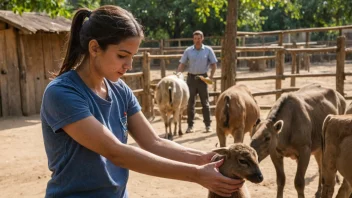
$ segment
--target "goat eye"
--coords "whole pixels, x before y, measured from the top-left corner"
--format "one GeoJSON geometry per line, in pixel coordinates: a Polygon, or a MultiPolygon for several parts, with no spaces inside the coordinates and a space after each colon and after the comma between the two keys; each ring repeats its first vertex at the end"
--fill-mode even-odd
{"type": "Polygon", "coordinates": [[[268,137],[264,137],[266,138],[263,140],[268,141],[270,140],[270,136],[266,136],[268,137]]]}
{"type": "Polygon", "coordinates": [[[244,165],[248,165],[247,161],[245,160],[240,159],[238,160],[240,164],[244,165]]]}

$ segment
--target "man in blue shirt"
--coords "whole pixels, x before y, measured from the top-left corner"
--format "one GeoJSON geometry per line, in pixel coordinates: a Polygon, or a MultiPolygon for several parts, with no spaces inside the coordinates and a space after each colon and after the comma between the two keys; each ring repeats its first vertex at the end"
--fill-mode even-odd
{"type": "Polygon", "coordinates": [[[182,72],[187,62],[189,65],[187,79],[187,83],[189,87],[190,93],[190,98],[188,104],[188,121],[188,127],[185,133],[190,133],[194,131],[193,129],[195,112],[195,100],[198,93],[202,104],[203,121],[206,127],[206,132],[211,132],[211,124],[209,102],[208,85],[196,76],[201,76],[208,77],[207,71],[208,72],[210,66],[211,68],[211,72],[209,78],[212,80],[217,67],[217,60],[214,52],[212,48],[203,44],[204,36],[202,31],[198,30],[193,33],[193,41],[194,45],[189,47],[185,50],[178,67],[178,72],[182,72]]]}

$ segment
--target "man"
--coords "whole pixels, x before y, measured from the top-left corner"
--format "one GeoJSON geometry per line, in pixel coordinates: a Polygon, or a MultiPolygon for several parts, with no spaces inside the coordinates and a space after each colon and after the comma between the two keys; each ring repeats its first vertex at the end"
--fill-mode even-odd
{"type": "Polygon", "coordinates": [[[207,71],[208,72],[210,66],[211,68],[211,72],[209,78],[212,80],[217,67],[217,60],[214,52],[212,48],[203,44],[204,36],[202,31],[198,30],[193,33],[193,41],[194,45],[189,47],[185,50],[178,67],[178,72],[183,72],[185,66],[188,61],[189,66],[187,78],[187,83],[189,87],[190,93],[190,98],[188,104],[188,127],[185,133],[191,133],[194,131],[193,127],[194,123],[195,109],[195,100],[198,93],[202,104],[203,121],[206,128],[206,132],[211,132],[211,122],[210,115],[209,102],[208,85],[196,76],[201,76],[208,77],[207,71]]]}

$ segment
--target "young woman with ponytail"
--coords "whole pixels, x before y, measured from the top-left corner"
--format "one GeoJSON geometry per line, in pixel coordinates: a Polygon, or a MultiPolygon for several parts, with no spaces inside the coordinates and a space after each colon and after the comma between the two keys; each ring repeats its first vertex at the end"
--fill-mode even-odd
{"type": "Polygon", "coordinates": [[[128,197],[126,186],[128,178],[128,169],[153,176],[195,182],[223,196],[228,196],[242,186],[243,181],[230,179],[221,175],[217,170],[223,161],[210,163],[214,153],[207,153],[187,148],[173,142],[159,138],[143,114],[136,98],[129,87],[119,78],[132,68],[133,57],[137,52],[143,37],[142,28],[129,12],[117,6],[103,6],[93,11],[82,9],[77,11],[73,19],[66,55],[61,67],[47,87],[44,93],[41,111],[42,129],[49,168],[52,172],[52,176],[47,185],[46,197],[110,197],[119,198],[128,197]],[[136,140],[140,148],[127,145],[128,132],[136,140]]]}

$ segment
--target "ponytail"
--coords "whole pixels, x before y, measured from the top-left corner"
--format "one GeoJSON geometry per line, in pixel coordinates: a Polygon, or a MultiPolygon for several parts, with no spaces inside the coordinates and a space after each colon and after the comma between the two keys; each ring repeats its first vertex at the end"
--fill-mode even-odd
{"type": "Polygon", "coordinates": [[[83,25],[83,23],[86,17],[89,17],[91,13],[92,12],[87,9],[84,8],[80,9],[76,12],[72,21],[71,29],[65,57],[62,65],[58,74],[54,76],[59,76],[64,73],[71,70],[80,60],[84,51],[81,45],[80,40],[80,32],[83,25]]]}

